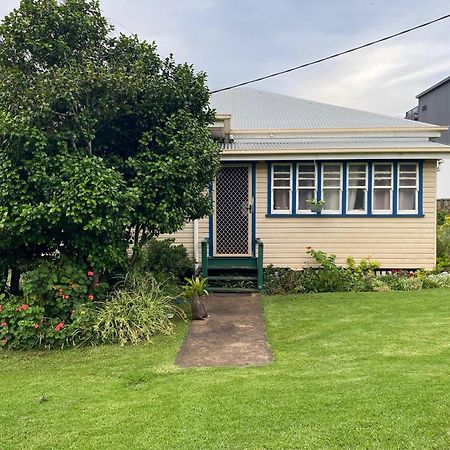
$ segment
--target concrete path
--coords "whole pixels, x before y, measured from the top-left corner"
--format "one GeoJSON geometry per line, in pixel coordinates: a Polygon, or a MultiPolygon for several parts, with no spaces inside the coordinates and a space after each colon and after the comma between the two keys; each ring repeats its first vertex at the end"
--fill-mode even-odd
{"type": "Polygon", "coordinates": [[[182,346],[176,359],[176,364],[182,367],[250,366],[266,365],[272,360],[272,353],[268,345],[265,333],[265,327],[260,295],[214,294],[207,299],[206,306],[209,316],[205,321],[192,321],[190,330],[182,346]]]}

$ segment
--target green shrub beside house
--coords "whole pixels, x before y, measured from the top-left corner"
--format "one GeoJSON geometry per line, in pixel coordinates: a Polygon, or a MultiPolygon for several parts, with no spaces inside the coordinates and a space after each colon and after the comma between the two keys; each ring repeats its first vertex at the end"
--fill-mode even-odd
{"type": "Polygon", "coordinates": [[[338,266],[335,261],[337,257],[319,250],[307,249],[307,253],[315,259],[317,266],[298,271],[270,266],[265,271],[264,293],[271,295],[301,293],[342,292],[368,292],[409,291],[432,288],[450,288],[450,273],[442,272],[438,269],[434,271],[420,271],[412,272],[394,269],[387,273],[377,274],[378,265],[376,262],[363,260],[358,264],[349,256],[346,267],[338,266]]]}

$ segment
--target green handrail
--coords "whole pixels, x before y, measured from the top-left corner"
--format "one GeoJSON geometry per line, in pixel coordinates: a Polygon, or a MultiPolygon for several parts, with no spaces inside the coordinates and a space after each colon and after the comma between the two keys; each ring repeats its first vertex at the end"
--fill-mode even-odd
{"type": "Polygon", "coordinates": [[[257,284],[258,290],[262,290],[263,289],[264,277],[264,268],[263,264],[264,254],[264,246],[263,242],[259,239],[256,239],[257,249],[258,247],[257,256],[257,284]]]}
{"type": "Polygon", "coordinates": [[[206,238],[202,241],[201,245],[202,263],[202,276],[205,278],[209,277],[208,276],[208,254],[209,240],[210,239],[206,238]]]}

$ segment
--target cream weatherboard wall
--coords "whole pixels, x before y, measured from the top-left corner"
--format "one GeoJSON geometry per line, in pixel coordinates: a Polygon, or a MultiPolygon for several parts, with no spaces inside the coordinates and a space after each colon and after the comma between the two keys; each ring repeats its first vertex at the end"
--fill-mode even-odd
{"type": "Polygon", "coordinates": [[[390,218],[380,217],[302,218],[266,217],[267,207],[267,164],[257,164],[256,201],[257,235],[264,243],[264,263],[296,269],[312,264],[312,260],[306,255],[306,246],[337,255],[337,262],[344,265],[347,257],[351,256],[358,260],[368,258],[378,261],[383,268],[433,268],[435,264],[436,177],[436,161],[428,161],[424,163],[423,180],[423,205],[424,217],[394,217],[390,218]]]}
{"type": "MultiPolygon", "coordinates": [[[[266,217],[268,190],[266,163],[258,163],[256,170],[256,236],[264,242],[264,264],[300,269],[313,263],[306,253],[306,248],[310,247],[337,255],[337,262],[344,265],[347,257],[352,255],[356,260],[367,259],[378,261],[383,268],[434,268],[435,261],[436,182],[436,161],[425,161],[423,173],[423,207],[424,217],[328,217],[266,217]]],[[[193,259],[193,224],[189,222],[184,229],[170,236],[175,238],[177,242],[184,244],[193,259]]],[[[199,245],[204,238],[208,236],[208,219],[201,219],[199,223],[199,245]]]]}
{"type": "MultiPolygon", "coordinates": [[[[169,238],[174,239],[176,243],[181,244],[185,246],[191,259],[194,260],[194,229],[193,222],[188,222],[182,230],[176,232],[171,234],[164,234],[160,235],[160,239],[165,239],[169,238]]],[[[205,218],[198,221],[199,225],[199,231],[198,229],[199,239],[199,259],[198,263],[201,264],[201,242],[209,236],[209,218],[205,218]]]]}

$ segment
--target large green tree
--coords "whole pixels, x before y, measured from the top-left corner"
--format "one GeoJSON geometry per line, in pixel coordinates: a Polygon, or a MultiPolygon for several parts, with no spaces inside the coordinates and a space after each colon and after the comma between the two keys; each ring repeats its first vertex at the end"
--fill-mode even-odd
{"type": "Polygon", "coordinates": [[[179,229],[187,221],[205,216],[211,207],[206,187],[219,168],[219,149],[207,130],[215,115],[208,105],[209,94],[204,73],[196,73],[190,64],[176,64],[172,56],[162,59],[157,53],[155,44],[140,41],[136,36],[112,35],[113,29],[102,15],[97,0],[22,0],[20,6],[0,23],[0,259],[10,267],[60,249],[86,259],[97,268],[110,268],[124,258],[129,241],[139,244],[148,237],[179,229]]]}

